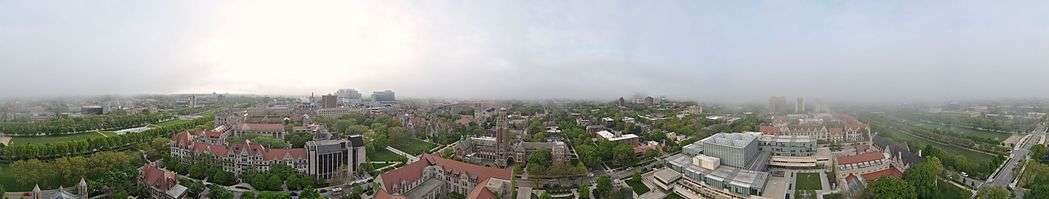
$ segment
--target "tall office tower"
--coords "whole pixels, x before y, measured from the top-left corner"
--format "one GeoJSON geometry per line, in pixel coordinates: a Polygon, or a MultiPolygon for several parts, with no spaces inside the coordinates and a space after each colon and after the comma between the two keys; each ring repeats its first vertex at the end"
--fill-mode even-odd
{"type": "Polygon", "coordinates": [[[361,95],[357,90],[353,89],[341,89],[336,92],[336,94],[339,98],[346,99],[360,99],[361,95]]]}
{"type": "Polygon", "coordinates": [[[393,91],[389,90],[384,90],[386,91],[379,91],[373,92],[372,96],[373,100],[381,102],[391,102],[396,101],[395,95],[393,91]]]}
{"type": "Polygon", "coordinates": [[[803,113],[806,111],[805,102],[804,98],[800,97],[798,97],[796,102],[795,109],[795,113],[803,113]]]}
{"type": "Polygon", "coordinates": [[[332,95],[328,94],[330,95],[322,95],[321,104],[322,108],[338,108],[337,97],[336,95],[332,95]]]}
{"type": "Polygon", "coordinates": [[[784,113],[786,110],[786,98],[782,96],[773,96],[769,98],[769,100],[768,111],[772,113],[784,113]]]}

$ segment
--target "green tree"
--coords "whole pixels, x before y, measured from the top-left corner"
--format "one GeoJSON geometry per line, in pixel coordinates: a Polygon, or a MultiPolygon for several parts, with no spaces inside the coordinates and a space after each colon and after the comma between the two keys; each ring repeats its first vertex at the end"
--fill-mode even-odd
{"type": "Polygon", "coordinates": [[[984,187],[980,189],[977,195],[977,199],[1007,199],[1009,198],[1011,193],[1006,189],[1002,187],[994,186],[984,186],[984,187]]]}
{"type": "Polygon", "coordinates": [[[576,151],[580,157],[580,160],[587,166],[592,168],[599,167],[601,163],[601,158],[598,153],[596,148],[591,145],[587,145],[579,145],[575,147],[576,151]]]}
{"type": "Polygon", "coordinates": [[[318,199],[322,198],[318,192],[317,191],[317,190],[311,187],[304,187],[304,188],[299,197],[301,199],[318,199]]]}
{"type": "Polygon", "coordinates": [[[596,194],[596,195],[607,196],[611,194],[613,188],[611,178],[608,176],[599,176],[597,182],[597,186],[595,190],[596,194]]]}
{"type": "Polygon", "coordinates": [[[936,198],[941,191],[938,187],[939,179],[938,181],[938,176],[943,170],[939,159],[935,157],[927,157],[919,163],[906,171],[904,174],[903,179],[914,186],[919,198],[936,198]]]}
{"type": "Polygon", "coordinates": [[[252,191],[247,191],[249,192],[244,192],[241,194],[241,198],[244,199],[255,199],[257,195],[257,193],[252,191]]]}
{"type": "Polygon", "coordinates": [[[539,199],[551,199],[551,196],[548,194],[550,193],[544,192],[539,196],[539,199]]]}
{"type": "Polygon", "coordinates": [[[1046,156],[1047,152],[1047,148],[1042,144],[1038,144],[1031,147],[1031,158],[1037,161],[1041,162],[1046,156]]]}
{"type": "Polygon", "coordinates": [[[585,182],[583,182],[579,184],[577,188],[579,190],[577,191],[579,194],[579,199],[589,199],[590,193],[589,195],[590,191],[589,187],[590,185],[585,182]]]}
{"type": "Polygon", "coordinates": [[[550,160],[551,154],[549,150],[536,150],[529,155],[528,160],[528,165],[529,171],[533,171],[541,173],[545,170],[550,166],[550,160]]]}
{"type": "Polygon", "coordinates": [[[234,198],[234,195],[228,190],[224,188],[217,186],[211,186],[208,195],[209,198],[216,199],[230,199],[234,198]]]}
{"type": "Polygon", "coordinates": [[[880,199],[914,199],[918,197],[913,186],[899,178],[891,176],[889,177],[883,177],[876,180],[868,186],[868,193],[870,197],[880,199]]]}
{"type": "Polygon", "coordinates": [[[278,175],[270,175],[270,176],[266,182],[266,183],[268,190],[274,191],[278,191],[282,190],[283,181],[281,177],[278,175]]]}

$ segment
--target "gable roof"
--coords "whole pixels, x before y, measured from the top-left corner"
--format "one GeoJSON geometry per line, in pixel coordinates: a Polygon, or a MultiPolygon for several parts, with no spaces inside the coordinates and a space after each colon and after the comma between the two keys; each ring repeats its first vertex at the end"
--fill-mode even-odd
{"type": "Polygon", "coordinates": [[[871,151],[853,155],[848,155],[840,156],[836,159],[839,165],[850,164],[860,163],[884,159],[884,154],[880,151],[871,151]]]}
{"type": "MultiPolygon", "coordinates": [[[[512,174],[510,168],[502,169],[471,164],[443,158],[430,154],[423,154],[418,161],[413,162],[399,168],[380,174],[382,180],[383,186],[376,194],[376,198],[403,198],[403,196],[395,196],[388,193],[387,190],[393,190],[395,186],[400,185],[401,182],[414,182],[420,180],[423,174],[424,169],[429,166],[438,166],[446,172],[462,174],[464,173],[471,177],[476,179],[481,182],[486,182],[491,178],[496,178],[509,180],[512,174]]],[[[470,195],[475,194],[472,192],[482,191],[483,193],[479,192],[477,198],[495,198],[493,194],[484,187],[484,183],[479,183],[471,191],[470,195]]]]}
{"type": "Polygon", "coordinates": [[[885,169],[869,173],[864,174],[860,174],[866,182],[872,182],[878,179],[879,178],[889,176],[901,177],[901,179],[903,175],[904,174],[894,167],[890,166],[890,167],[885,169]]]}

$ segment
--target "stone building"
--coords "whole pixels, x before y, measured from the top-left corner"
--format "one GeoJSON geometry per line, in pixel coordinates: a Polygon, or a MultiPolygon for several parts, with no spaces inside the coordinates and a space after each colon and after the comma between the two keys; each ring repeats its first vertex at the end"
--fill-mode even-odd
{"type": "Polygon", "coordinates": [[[402,167],[380,174],[375,181],[379,188],[373,198],[378,199],[432,199],[443,198],[450,193],[455,193],[463,195],[468,199],[481,199],[510,198],[512,189],[510,181],[512,171],[508,168],[502,169],[471,164],[452,160],[444,159],[434,155],[423,154],[418,161],[412,162],[402,167]]]}

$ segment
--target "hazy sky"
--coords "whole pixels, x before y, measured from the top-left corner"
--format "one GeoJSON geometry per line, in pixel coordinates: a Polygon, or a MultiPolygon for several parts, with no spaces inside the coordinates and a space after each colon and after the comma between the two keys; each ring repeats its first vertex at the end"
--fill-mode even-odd
{"type": "Polygon", "coordinates": [[[1049,96],[1049,1],[559,1],[145,1],[92,1],[0,0],[0,96],[15,96],[214,92],[277,94],[333,93],[337,88],[355,88],[365,91],[393,89],[401,96],[483,98],[610,98],[640,93],[706,100],[763,100],[772,95],[805,96],[845,100],[932,99],[1049,96]]]}

